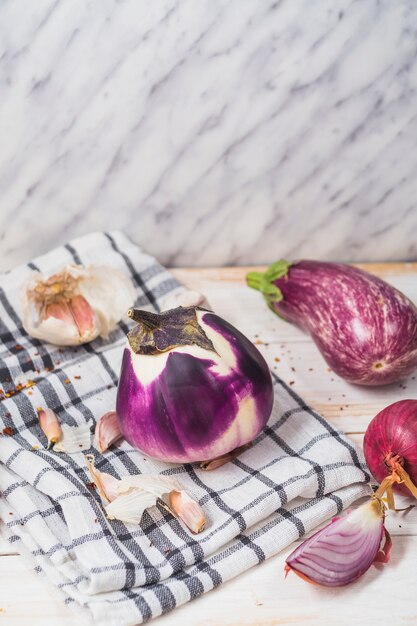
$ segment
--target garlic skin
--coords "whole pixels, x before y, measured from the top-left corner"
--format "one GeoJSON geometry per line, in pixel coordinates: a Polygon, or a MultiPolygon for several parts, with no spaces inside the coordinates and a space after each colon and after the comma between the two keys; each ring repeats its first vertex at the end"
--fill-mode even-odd
{"type": "Polygon", "coordinates": [[[106,338],[136,299],[135,289],[130,279],[120,271],[111,267],[91,265],[87,267],[79,265],[68,265],[61,271],[48,277],[42,276],[39,272],[33,273],[23,288],[22,295],[23,317],[23,326],[29,335],[56,345],[65,346],[78,345],[90,342],[99,336],[106,338]]]}
{"type": "Polygon", "coordinates": [[[90,426],[88,423],[84,423],[79,426],[70,426],[66,424],[62,424],[62,434],[53,447],[54,452],[73,454],[89,449],[91,446],[91,435],[90,426]]]}
{"type": "Polygon", "coordinates": [[[180,518],[192,533],[196,534],[204,530],[206,520],[203,512],[198,503],[186,492],[182,488],[181,484],[175,479],[168,476],[155,474],[127,475],[118,480],[109,474],[101,472],[94,466],[94,456],[89,454],[85,456],[90,475],[96,486],[102,501],[108,519],[116,519],[125,523],[140,524],[142,516],[145,510],[152,507],[160,500],[162,505],[174,516],[180,518]]]}
{"type": "Polygon", "coordinates": [[[108,519],[116,519],[125,523],[140,524],[142,516],[145,510],[155,505],[157,500],[156,496],[149,492],[136,489],[133,489],[120,495],[105,506],[105,509],[108,519]]]}

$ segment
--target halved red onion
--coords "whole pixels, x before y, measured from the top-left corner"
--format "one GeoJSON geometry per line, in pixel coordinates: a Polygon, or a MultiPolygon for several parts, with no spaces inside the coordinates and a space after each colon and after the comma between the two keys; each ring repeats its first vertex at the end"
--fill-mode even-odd
{"type": "Polygon", "coordinates": [[[286,560],[286,573],[291,570],[307,581],[318,585],[334,587],[347,585],[363,575],[375,561],[388,562],[391,545],[391,540],[384,526],[385,508],[380,499],[372,498],[356,509],[334,518],[329,524],[305,541],[292,552],[286,560]],[[386,538],[382,550],[380,549],[384,533],[386,538]]]}

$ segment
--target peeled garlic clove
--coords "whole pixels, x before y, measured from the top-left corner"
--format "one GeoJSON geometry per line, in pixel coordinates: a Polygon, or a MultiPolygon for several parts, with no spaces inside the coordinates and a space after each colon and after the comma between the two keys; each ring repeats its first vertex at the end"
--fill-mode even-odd
{"type": "Polygon", "coordinates": [[[117,413],[113,411],[105,414],[97,423],[95,431],[95,447],[102,453],[106,451],[110,446],[122,437],[117,413]]]}
{"type": "Polygon", "coordinates": [[[182,491],[174,491],[169,494],[170,507],[172,510],[185,524],[193,533],[197,534],[203,530],[205,526],[205,517],[198,503],[191,498],[185,491],[181,490],[182,491]]]}
{"type": "Polygon", "coordinates": [[[46,436],[48,440],[48,449],[51,444],[55,444],[61,438],[62,434],[62,430],[58,419],[56,415],[53,410],[46,408],[48,409],[42,409],[38,411],[38,417],[40,426],[42,430],[46,436]]]}
{"type": "Polygon", "coordinates": [[[184,288],[180,288],[165,295],[160,301],[160,307],[161,311],[164,311],[176,308],[180,306],[184,307],[195,306],[210,310],[213,310],[206,297],[200,292],[184,288]]]}
{"type": "Polygon", "coordinates": [[[46,278],[38,273],[32,275],[23,290],[23,326],[30,335],[57,345],[77,345],[89,342],[99,336],[106,338],[136,299],[135,289],[130,279],[121,272],[110,267],[92,265],[85,267],[78,265],[69,265],[60,272],[46,278]]]}
{"type": "Polygon", "coordinates": [[[91,448],[91,433],[89,423],[85,423],[78,426],[71,426],[64,424],[62,426],[62,435],[57,443],[56,442],[53,448],[54,452],[61,452],[69,454],[73,454],[91,448]]]}

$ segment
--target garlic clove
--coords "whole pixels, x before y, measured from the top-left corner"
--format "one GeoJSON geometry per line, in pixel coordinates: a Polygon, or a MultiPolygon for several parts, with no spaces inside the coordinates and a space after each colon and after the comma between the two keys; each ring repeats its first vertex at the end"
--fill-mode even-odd
{"type": "Polygon", "coordinates": [[[118,488],[120,484],[120,480],[107,473],[98,471],[94,463],[94,455],[90,454],[85,456],[90,475],[104,504],[106,505],[111,502],[119,496],[118,488]]]}
{"type": "Polygon", "coordinates": [[[99,471],[94,464],[94,454],[86,454],[85,459],[87,463],[88,470],[90,473],[91,478],[97,488],[98,493],[103,503],[106,505],[116,499],[119,495],[119,490],[120,480],[109,474],[99,471]]]}
{"type": "Polygon", "coordinates": [[[57,303],[53,303],[46,306],[43,313],[41,315],[41,319],[45,320],[51,317],[55,319],[60,320],[66,324],[76,326],[75,321],[70,308],[69,304],[65,302],[61,302],[57,303]]]}
{"type": "Polygon", "coordinates": [[[85,298],[80,295],[72,297],[69,304],[72,316],[80,334],[81,338],[88,336],[95,331],[95,318],[93,310],[85,298]]]}
{"type": "Polygon", "coordinates": [[[34,317],[30,312],[29,306],[23,317],[23,325],[28,334],[35,338],[43,340],[53,344],[62,346],[75,345],[79,344],[79,333],[77,328],[73,321],[68,323],[67,319],[62,319],[64,313],[59,313],[54,310],[55,315],[61,314],[61,319],[54,315],[50,315],[45,319],[34,322],[34,317]]]}
{"type": "Polygon", "coordinates": [[[55,444],[61,438],[62,434],[62,430],[58,419],[56,415],[52,410],[47,408],[38,410],[38,417],[40,426],[42,430],[46,436],[48,440],[48,448],[53,444],[55,444]]]}
{"type": "Polygon", "coordinates": [[[40,326],[46,333],[51,327],[59,328],[55,320],[63,322],[66,327],[61,327],[60,331],[62,337],[70,340],[75,339],[77,343],[84,343],[95,339],[98,335],[99,330],[95,322],[95,317],[94,312],[83,296],[76,295],[67,302],[63,301],[56,303],[48,304],[41,313],[41,317],[42,321],[40,326]]]}
{"type": "Polygon", "coordinates": [[[123,437],[120,428],[118,417],[116,412],[112,411],[105,414],[97,423],[95,431],[95,447],[102,453],[106,451],[111,445],[123,437]]]}
{"type": "Polygon", "coordinates": [[[102,472],[101,474],[100,481],[101,487],[106,498],[110,502],[116,499],[119,495],[119,488],[120,480],[116,479],[115,477],[108,473],[102,472]]]}
{"type": "Polygon", "coordinates": [[[54,452],[73,454],[91,448],[91,433],[89,423],[84,423],[78,426],[71,426],[64,424],[62,426],[62,435],[57,443],[56,442],[53,448],[54,452]]]}
{"type": "Polygon", "coordinates": [[[184,523],[193,533],[197,534],[204,530],[206,520],[202,510],[197,502],[190,497],[187,492],[182,490],[180,491],[172,491],[169,496],[170,506],[172,510],[184,523]]]}

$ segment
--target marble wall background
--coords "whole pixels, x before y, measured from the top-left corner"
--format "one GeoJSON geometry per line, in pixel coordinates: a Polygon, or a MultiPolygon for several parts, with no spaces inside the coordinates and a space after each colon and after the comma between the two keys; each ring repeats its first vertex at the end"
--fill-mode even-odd
{"type": "Polygon", "coordinates": [[[281,256],[349,260],[417,259],[417,4],[411,0],[109,0],[1,0],[0,9],[0,269],[6,269],[75,236],[92,230],[122,228],[163,262],[172,265],[213,265],[270,262],[281,256]]]}

